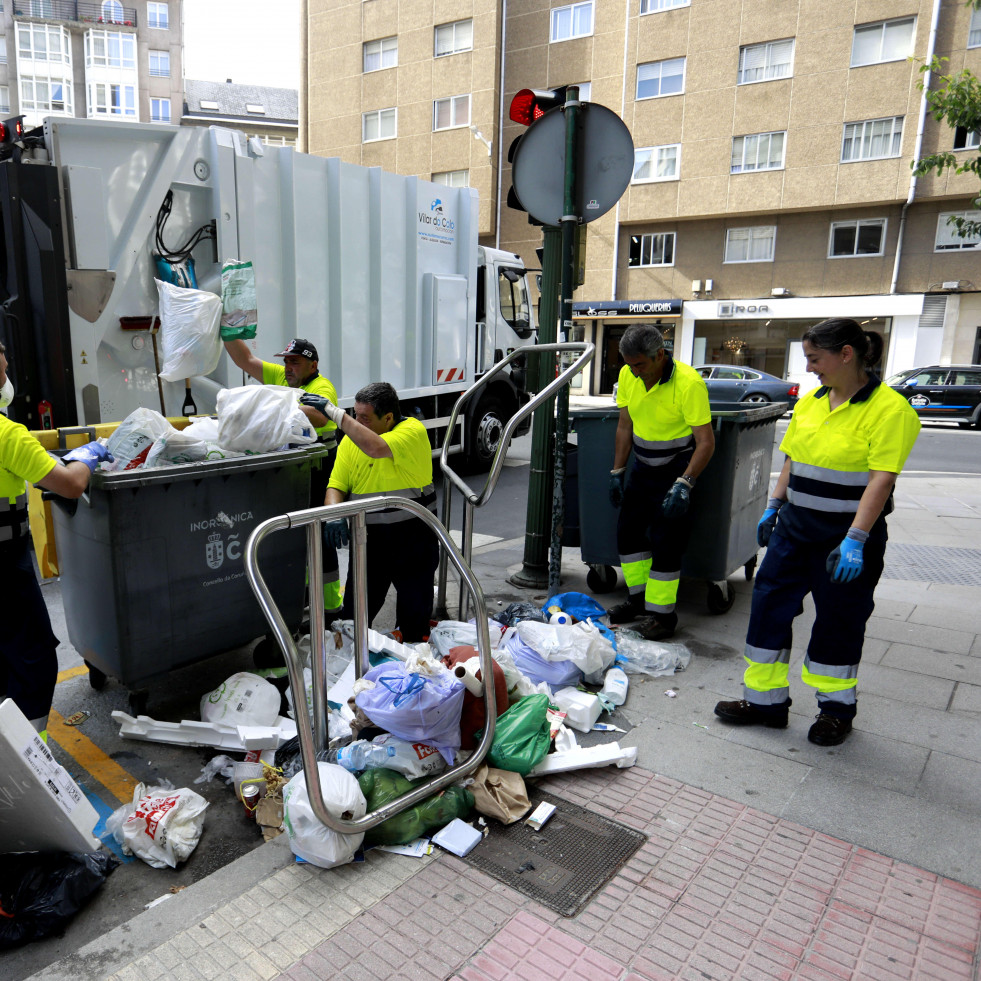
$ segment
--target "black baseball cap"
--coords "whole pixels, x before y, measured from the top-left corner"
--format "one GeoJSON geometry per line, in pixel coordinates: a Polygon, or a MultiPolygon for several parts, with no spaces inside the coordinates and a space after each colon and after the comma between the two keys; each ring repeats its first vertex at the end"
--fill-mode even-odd
{"type": "Polygon", "coordinates": [[[319,361],[317,350],[313,344],[308,340],[304,338],[294,338],[289,342],[284,351],[273,356],[280,357],[284,357],[288,355],[297,355],[306,357],[314,361],[319,361]]]}

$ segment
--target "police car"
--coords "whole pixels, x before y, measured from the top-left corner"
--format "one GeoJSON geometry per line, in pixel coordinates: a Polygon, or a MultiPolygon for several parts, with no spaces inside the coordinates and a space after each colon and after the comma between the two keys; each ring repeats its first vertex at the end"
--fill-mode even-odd
{"type": "Polygon", "coordinates": [[[934,365],[904,371],[890,377],[886,383],[901,393],[922,419],[946,420],[955,421],[965,428],[970,426],[981,427],[981,365],[956,365],[940,366],[934,365]]]}

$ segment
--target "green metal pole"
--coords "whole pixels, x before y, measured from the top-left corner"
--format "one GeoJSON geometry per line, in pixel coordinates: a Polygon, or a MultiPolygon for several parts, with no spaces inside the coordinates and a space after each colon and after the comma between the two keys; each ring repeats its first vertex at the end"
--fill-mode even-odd
{"type": "MultiPolygon", "coordinates": [[[[522,568],[508,579],[512,584],[524,588],[541,588],[547,585],[549,577],[548,560],[553,471],[554,399],[549,399],[534,412],[532,430],[532,448],[526,518],[525,543],[522,568]]],[[[540,343],[555,343],[557,334],[558,303],[561,259],[561,229],[553,226],[544,226],[542,273],[538,338],[540,343]]],[[[542,390],[555,376],[555,360],[553,355],[538,355],[536,392],[542,390]]]]}
{"type": "MultiPolygon", "coordinates": [[[[563,209],[561,229],[561,286],[559,316],[560,321],[559,340],[569,340],[572,326],[572,294],[574,289],[576,232],[579,220],[576,210],[576,189],[578,146],[577,125],[580,105],[578,86],[570,86],[566,92],[565,115],[565,155],[563,209]]],[[[567,386],[563,386],[557,394],[551,542],[549,568],[549,596],[560,592],[562,546],[561,541],[565,516],[565,479],[569,394],[567,386]]]]}

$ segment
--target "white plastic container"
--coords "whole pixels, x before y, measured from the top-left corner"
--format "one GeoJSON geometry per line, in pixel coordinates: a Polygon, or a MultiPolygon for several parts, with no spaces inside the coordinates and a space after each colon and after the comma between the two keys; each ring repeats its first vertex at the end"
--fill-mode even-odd
{"type": "Polygon", "coordinates": [[[602,705],[597,695],[574,688],[568,687],[559,690],[553,697],[553,701],[562,711],[566,712],[566,724],[582,732],[589,732],[599,717],[602,711],[602,705]]]}
{"type": "Polygon", "coordinates": [[[607,701],[614,706],[623,705],[627,696],[629,685],[629,680],[626,674],[619,668],[613,667],[606,672],[603,685],[600,694],[607,701]]]}

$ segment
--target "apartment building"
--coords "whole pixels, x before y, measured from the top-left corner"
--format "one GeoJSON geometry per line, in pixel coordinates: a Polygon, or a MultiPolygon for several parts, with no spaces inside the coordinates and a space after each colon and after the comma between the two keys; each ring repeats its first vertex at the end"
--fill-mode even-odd
{"type": "Polygon", "coordinates": [[[243,131],[247,136],[257,138],[266,145],[295,147],[297,138],[298,92],[294,89],[237,83],[229,79],[225,83],[210,81],[185,79],[183,111],[180,121],[181,125],[205,126],[218,125],[243,131]]]}
{"type": "Polygon", "coordinates": [[[0,13],[0,113],[4,117],[23,115],[26,129],[38,127],[47,116],[67,116],[167,123],[179,121],[182,96],[181,0],[151,2],[140,0],[127,5],[115,0],[77,2],[73,0],[1,0],[0,13]]]}
{"type": "Polygon", "coordinates": [[[883,374],[919,364],[981,360],[981,240],[958,238],[946,218],[969,212],[980,183],[970,174],[913,179],[911,161],[939,150],[951,150],[960,161],[979,155],[979,133],[952,129],[929,118],[920,89],[921,66],[935,52],[953,74],[966,68],[981,76],[981,15],[958,0],[432,0],[308,0],[308,114],[301,122],[309,151],[438,181],[469,184],[479,192],[481,241],[516,251],[533,267],[541,232],[504,203],[511,182],[506,149],[522,129],[507,119],[509,101],[520,88],[579,84],[581,99],[607,106],[623,118],[634,140],[634,177],[616,208],[588,226],[585,284],[577,291],[573,335],[597,343],[597,360],[583,378],[584,392],[609,393],[618,371],[617,343],[628,322],[659,321],[679,356],[691,363],[743,363],[807,383],[798,337],[806,327],[829,316],[853,316],[886,337],[883,374]]]}

